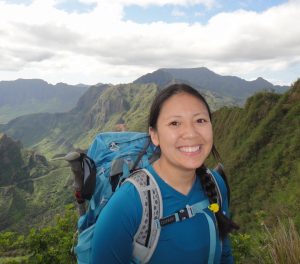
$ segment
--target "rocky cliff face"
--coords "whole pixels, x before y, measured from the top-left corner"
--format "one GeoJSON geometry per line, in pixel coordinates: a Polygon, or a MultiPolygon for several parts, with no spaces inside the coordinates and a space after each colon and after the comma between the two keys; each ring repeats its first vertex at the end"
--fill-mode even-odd
{"type": "MultiPolygon", "coordinates": [[[[0,231],[7,228],[12,228],[19,231],[24,230],[32,224],[42,222],[43,214],[46,211],[50,211],[49,207],[54,208],[60,205],[60,202],[65,203],[63,198],[57,201],[50,196],[58,190],[62,193],[63,187],[58,188],[60,180],[65,180],[68,174],[62,174],[57,168],[52,174],[48,175],[54,168],[55,164],[49,164],[45,157],[36,152],[30,150],[24,149],[22,145],[19,141],[15,141],[5,134],[0,134],[0,222],[0,231]]],[[[63,197],[68,197],[65,192],[63,197]]]]}
{"type": "Polygon", "coordinates": [[[20,168],[24,168],[24,163],[21,152],[22,145],[19,141],[15,141],[10,138],[4,134],[0,134],[0,169],[1,167],[0,174],[0,185],[7,185],[11,184],[16,181],[26,178],[29,175],[20,168]]]}
{"type": "Polygon", "coordinates": [[[97,101],[97,100],[102,93],[108,88],[112,85],[103,84],[99,84],[101,85],[92,86],[80,97],[75,108],[73,109],[72,109],[71,113],[84,113],[90,110],[97,101]]]}
{"type": "Polygon", "coordinates": [[[107,96],[99,97],[97,101],[92,108],[87,114],[88,118],[89,121],[90,119],[90,127],[92,127],[96,125],[97,124],[106,123],[109,119],[111,115],[125,111],[126,111],[130,108],[130,104],[126,101],[125,95],[118,89],[114,89],[114,91],[109,93],[111,96],[111,98],[107,98],[107,96]]]}
{"type": "Polygon", "coordinates": [[[29,179],[30,177],[34,177],[35,173],[32,173],[32,170],[36,170],[37,167],[43,167],[47,169],[48,163],[45,157],[33,151],[24,150],[20,141],[15,141],[11,138],[4,134],[0,134],[0,186],[4,186],[16,184],[25,180],[29,179]]]}

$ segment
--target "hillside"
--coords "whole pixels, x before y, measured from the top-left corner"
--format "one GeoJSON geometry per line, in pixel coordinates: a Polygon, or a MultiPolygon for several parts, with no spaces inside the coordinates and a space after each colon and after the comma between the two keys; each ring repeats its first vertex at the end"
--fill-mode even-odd
{"type": "Polygon", "coordinates": [[[91,129],[89,122],[90,118],[88,114],[100,95],[107,89],[108,85],[91,86],[86,93],[80,98],[75,107],[71,111],[64,113],[39,113],[21,116],[4,125],[0,125],[0,130],[17,140],[20,140],[27,149],[28,147],[39,151],[47,155],[48,152],[55,151],[59,152],[60,151],[64,152],[73,149],[73,145],[79,136],[83,135],[91,129]]]}
{"type": "Polygon", "coordinates": [[[176,83],[181,82],[189,84],[203,92],[208,91],[222,98],[231,98],[232,101],[236,103],[243,104],[247,98],[259,91],[266,90],[272,90],[279,93],[285,92],[288,88],[287,86],[282,86],[274,85],[260,77],[253,81],[247,81],[235,76],[224,76],[217,74],[210,70],[204,67],[198,68],[172,69],[164,68],[142,76],[133,82],[136,83],[155,83],[160,86],[163,87],[171,83],[176,83]]]}
{"type": "Polygon", "coordinates": [[[24,149],[19,142],[15,141],[3,134],[0,134],[0,165],[1,169],[0,174],[0,230],[7,229],[19,231],[27,230],[32,225],[51,221],[51,216],[67,203],[72,201],[71,188],[71,182],[69,178],[70,173],[69,168],[61,167],[54,163],[52,164],[47,161],[45,157],[35,152],[24,149]]]}
{"type": "Polygon", "coordinates": [[[151,84],[145,85],[131,84],[115,85],[101,85],[96,87],[92,87],[80,98],[76,107],[72,110],[66,113],[52,114],[35,114],[18,117],[7,124],[0,126],[1,131],[22,142],[24,146],[38,151],[49,157],[55,154],[68,151],[78,147],[83,149],[88,147],[95,135],[101,131],[116,130],[116,124],[125,124],[129,130],[146,130],[146,123],[148,111],[151,102],[157,90],[157,86],[151,84]]]}
{"type": "Polygon", "coordinates": [[[65,112],[71,110],[76,104],[81,95],[87,90],[88,86],[84,85],[69,85],[64,83],[60,83],[53,85],[39,79],[20,79],[13,81],[0,81],[0,123],[6,123],[16,117],[27,114],[46,112],[52,113],[65,112]]]}
{"type": "Polygon", "coordinates": [[[282,95],[271,93],[259,93],[248,99],[244,108],[222,108],[213,114],[216,145],[224,161],[225,166],[230,177],[232,188],[232,206],[236,220],[241,223],[244,229],[249,229],[262,222],[272,225],[277,217],[292,217],[300,230],[300,205],[299,201],[300,189],[300,183],[299,179],[300,171],[300,82],[299,79],[289,91],[282,95]]]}

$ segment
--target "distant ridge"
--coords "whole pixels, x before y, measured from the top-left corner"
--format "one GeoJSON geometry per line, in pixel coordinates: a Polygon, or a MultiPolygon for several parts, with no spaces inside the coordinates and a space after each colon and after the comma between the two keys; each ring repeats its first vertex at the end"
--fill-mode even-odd
{"type": "Polygon", "coordinates": [[[43,80],[39,79],[18,79],[14,81],[0,81],[0,123],[5,123],[14,118],[21,115],[40,112],[48,112],[52,113],[59,112],[66,112],[73,108],[76,104],[80,96],[87,90],[89,86],[83,85],[70,85],[63,83],[58,83],[54,85],[50,84],[43,80]]]}
{"type": "Polygon", "coordinates": [[[225,76],[219,75],[204,67],[198,68],[185,68],[181,69],[167,68],[163,68],[148,74],[142,76],[134,81],[134,83],[155,83],[162,87],[171,83],[179,83],[181,82],[189,84],[198,89],[208,90],[222,96],[229,96],[239,101],[243,102],[249,97],[259,91],[268,90],[282,93],[288,90],[289,86],[282,86],[274,85],[271,83],[260,77],[253,81],[247,81],[241,78],[233,76],[225,76]]]}

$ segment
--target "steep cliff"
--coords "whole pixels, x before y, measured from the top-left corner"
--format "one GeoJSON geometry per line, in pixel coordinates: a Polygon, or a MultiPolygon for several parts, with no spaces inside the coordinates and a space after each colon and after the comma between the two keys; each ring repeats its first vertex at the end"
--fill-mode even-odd
{"type": "Polygon", "coordinates": [[[213,114],[214,119],[215,141],[221,155],[229,176],[232,187],[232,207],[237,220],[247,227],[261,221],[273,223],[276,218],[281,216],[294,218],[300,228],[300,205],[298,201],[300,193],[300,183],[299,179],[300,171],[300,82],[299,79],[289,91],[282,95],[271,93],[259,93],[249,99],[246,104],[245,108],[222,108],[213,114]]]}

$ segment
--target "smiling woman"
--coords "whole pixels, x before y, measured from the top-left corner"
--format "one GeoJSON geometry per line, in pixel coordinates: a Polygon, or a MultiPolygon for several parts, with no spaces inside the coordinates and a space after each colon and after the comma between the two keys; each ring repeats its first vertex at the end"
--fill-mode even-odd
{"type": "Polygon", "coordinates": [[[181,92],[170,97],[164,104],[159,114],[157,121],[150,126],[150,133],[153,144],[160,147],[161,155],[159,160],[152,165],[163,179],[176,189],[186,195],[191,188],[195,180],[195,170],[203,164],[211,151],[213,142],[212,126],[210,120],[210,115],[208,110],[204,103],[194,96],[187,93],[181,92]]]}
{"type": "MultiPolygon", "coordinates": [[[[152,180],[156,182],[161,194],[162,217],[156,221],[156,228],[160,233],[157,243],[153,243],[149,254],[147,253],[145,258],[138,258],[143,255],[136,236],[143,228],[145,202],[150,203],[151,199],[143,200],[132,181],[125,182],[107,203],[96,222],[92,244],[92,263],[210,263],[233,263],[230,242],[227,235],[233,229],[239,228],[229,218],[226,178],[222,178],[217,171],[211,171],[205,167],[204,162],[212,151],[215,156],[219,156],[213,144],[213,136],[210,110],[204,98],[192,87],[182,84],[175,84],[159,92],[152,104],[149,117],[149,130],[150,138],[158,151],[158,158],[143,170],[137,173],[150,175],[152,180]]],[[[152,217],[149,212],[148,218],[152,217]]],[[[133,173],[133,178],[137,175],[133,173]]]]}

